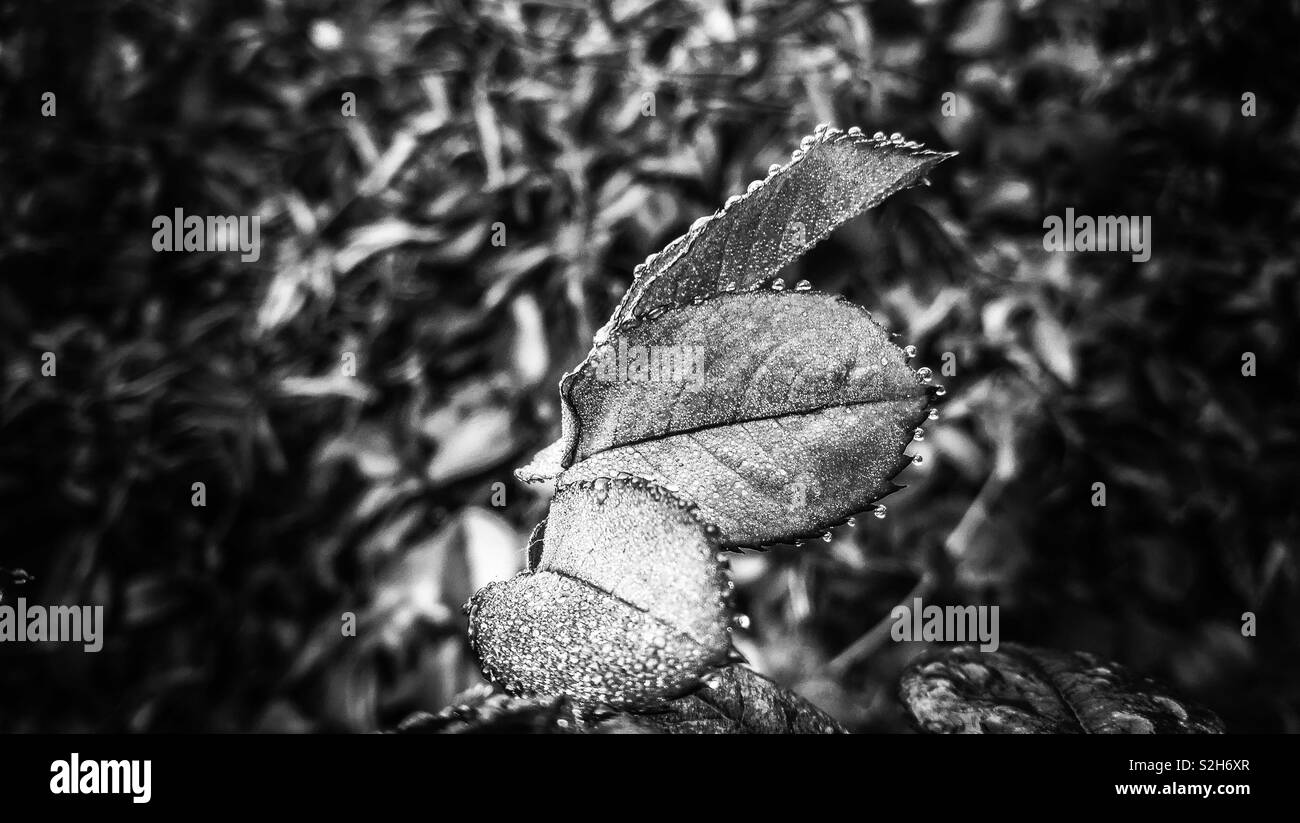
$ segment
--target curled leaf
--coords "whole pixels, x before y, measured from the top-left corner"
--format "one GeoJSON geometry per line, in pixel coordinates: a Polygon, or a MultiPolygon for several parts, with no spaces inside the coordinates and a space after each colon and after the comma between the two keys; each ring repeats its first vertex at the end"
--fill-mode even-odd
{"type": "Polygon", "coordinates": [[[532,546],[529,569],[511,579],[484,587],[469,601],[470,638],[488,677],[516,696],[566,694],[579,707],[598,705],[626,708],[659,705],[698,686],[702,675],[728,661],[730,621],[729,582],[717,555],[717,541],[688,504],[657,486],[641,480],[601,480],[564,487],[554,498],[539,553],[532,546]]]}
{"type": "Polygon", "coordinates": [[[1119,664],[1107,663],[1087,653],[1057,651],[1004,644],[995,652],[983,652],[971,645],[943,648],[922,656],[905,671],[900,684],[900,696],[911,718],[924,732],[947,733],[1223,733],[1223,723],[1210,711],[1172,696],[1167,689],[1148,678],[1137,677],[1119,664]]]}

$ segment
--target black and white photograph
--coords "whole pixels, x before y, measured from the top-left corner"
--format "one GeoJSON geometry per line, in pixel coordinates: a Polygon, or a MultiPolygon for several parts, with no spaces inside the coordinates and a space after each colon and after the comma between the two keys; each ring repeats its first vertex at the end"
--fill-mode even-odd
{"type": "MultiPolygon", "coordinates": [[[[0,0],[0,732],[56,738],[60,759],[37,756],[41,796],[118,793],[149,804],[148,771],[93,759],[92,742],[173,736],[373,735],[367,749],[455,753],[457,734],[926,735],[908,751],[941,751],[937,734],[1273,736],[1300,732],[1300,40],[1296,0],[74,0],[0,0]]],[[[1258,761],[1181,754],[1119,747],[1088,794],[1188,794],[1227,808],[1250,792],[1258,761]]]]}

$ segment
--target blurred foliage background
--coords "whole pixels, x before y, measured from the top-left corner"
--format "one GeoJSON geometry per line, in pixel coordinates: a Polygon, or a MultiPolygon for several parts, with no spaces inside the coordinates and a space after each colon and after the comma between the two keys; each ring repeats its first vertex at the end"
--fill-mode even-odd
{"type": "Polygon", "coordinates": [[[479,679],[458,607],[478,585],[516,570],[527,530],[546,513],[547,490],[517,485],[510,471],[558,433],[557,377],[582,356],[639,262],[780,160],[819,122],[894,132],[962,152],[933,178],[845,227],[790,272],[869,307],[939,374],[949,393],[884,521],[866,517],[833,539],[737,560],[739,595],[754,624],[738,644],[757,668],[863,732],[904,730],[894,688],[899,670],[922,646],[881,642],[880,623],[920,580],[929,602],[1000,604],[1002,640],[1093,651],[1167,680],[1220,713],[1233,731],[1300,731],[1300,564],[1297,557],[1297,344],[1300,3],[1265,0],[1130,3],[1117,0],[624,0],[307,2],[303,0],[0,2],[0,564],[36,575],[6,598],[106,605],[105,650],[6,644],[0,651],[0,730],[370,730],[442,705],[479,679]],[[1044,253],[1042,219],[1069,206],[1080,214],[1151,215],[1154,255],[1044,253]],[[153,253],[151,218],[173,212],[261,216],[263,255],[153,253]],[[1242,612],[1258,614],[1258,637],[1241,636],[1242,612]],[[57,118],[39,116],[45,91],[57,94],[57,118]],[[341,636],[342,613],[357,615],[357,637],[341,636]],[[1107,484],[1107,507],[1092,507],[1093,482],[1107,484]],[[57,353],[57,377],[40,374],[45,351],[57,353]],[[1258,377],[1240,373],[1246,351],[1257,355],[1258,377]],[[191,506],[194,482],[206,484],[206,507],[191,506]],[[1242,116],[1245,92],[1256,95],[1257,115],[1242,116]]]}

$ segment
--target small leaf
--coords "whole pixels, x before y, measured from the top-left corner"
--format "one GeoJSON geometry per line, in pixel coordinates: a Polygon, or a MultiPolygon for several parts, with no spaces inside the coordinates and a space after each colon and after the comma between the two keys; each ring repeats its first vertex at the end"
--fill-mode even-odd
{"type": "Polygon", "coordinates": [[[1149,679],[1136,676],[1123,667],[1081,652],[1063,652],[1005,644],[997,652],[983,652],[971,645],[943,648],[923,655],[903,673],[899,694],[912,720],[924,731],[937,733],[1223,733],[1223,722],[1208,710],[1171,696],[1167,689],[1149,679]]]}
{"type": "Polygon", "coordinates": [[[610,330],[622,322],[660,306],[682,306],[721,293],[728,282],[743,290],[770,278],[849,219],[877,205],[892,194],[914,184],[952,154],[925,150],[920,145],[900,138],[868,137],[853,129],[848,133],[828,129],[805,139],[799,156],[770,175],[711,217],[706,217],[643,266],[606,328],[610,330]]]}
{"type": "Polygon", "coordinates": [[[641,480],[602,480],[566,486],[553,499],[540,552],[530,548],[530,569],[507,581],[490,584],[474,595],[469,604],[470,638],[488,677],[514,695],[565,694],[579,707],[603,704],[618,708],[653,706],[694,689],[709,670],[725,664],[729,648],[730,605],[728,580],[717,556],[718,545],[692,508],[661,488],[641,480]]]}
{"type": "Polygon", "coordinates": [[[844,728],[831,717],[804,699],[743,666],[733,665],[712,676],[716,683],[668,705],[663,711],[645,713],[637,716],[639,724],[667,733],[799,734],[846,733],[844,728]]]}

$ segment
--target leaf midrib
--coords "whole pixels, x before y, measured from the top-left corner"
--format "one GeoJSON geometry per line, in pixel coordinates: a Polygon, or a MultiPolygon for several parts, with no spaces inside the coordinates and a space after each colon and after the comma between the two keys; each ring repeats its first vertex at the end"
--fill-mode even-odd
{"type": "Polygon", "coordinates": [[[747,423],[796,417],[810,416],[834,409],[871,405],[903,402],[908,400],[925,399],[927,394],[923,389],[919,394],[883,399],[863,400],[844,403],[824,404],[813,409],[751,417],[729,422],[696,426],[686,429],[644,437],[601,448],[573,462],[565,470],[575,467],[592,458],[610,451],[702,432],[742,425],[747,423]]]}

